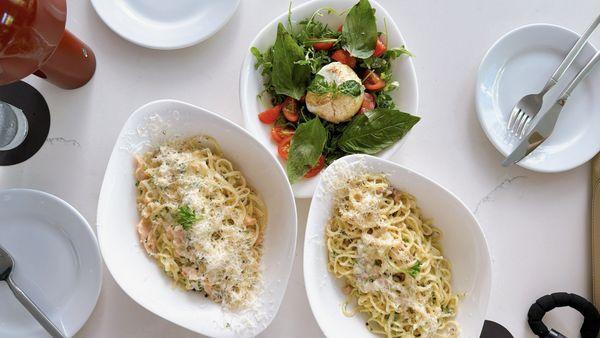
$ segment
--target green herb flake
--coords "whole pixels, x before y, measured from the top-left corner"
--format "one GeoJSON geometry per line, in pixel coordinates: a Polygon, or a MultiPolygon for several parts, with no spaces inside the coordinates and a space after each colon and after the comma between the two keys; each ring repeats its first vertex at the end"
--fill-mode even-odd
{"type": "Polygon", "coordinates": [[[182,226],[184,230],[189,230],[192,225],[201,219],[200,217],[196,215],[195,211],[188,206],[184,205],[178,208],[176,218],[177,222],[182,226]]]}
{"type": "Polygon", "coordinates": [[[408,273],[410,275],[414,278],[417,276],[421,269],[421,265],[422,265],[421,261],[417,260],[417,262],[409,268],[408,273]]]}

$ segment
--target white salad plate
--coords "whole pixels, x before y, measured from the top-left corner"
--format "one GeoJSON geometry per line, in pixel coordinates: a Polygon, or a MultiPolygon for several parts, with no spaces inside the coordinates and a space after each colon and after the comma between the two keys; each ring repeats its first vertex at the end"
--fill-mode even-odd
{"type": "Polygon", "coordinates": [[[366,319],[361,313],[349,318],[342,313],[342,306],[347,297],[342,291],[344,283],[327,270],[328,259],[325,238],[325,229],[333,207],[334,192],[332,188],[338,175],[358,174],[363,172],[382,173],[386,174],[392,185],[415,196],[424,216],[433,219],[433,224],[442,231],[442,250],[445,257],[450,261],[452,268],[452,289],[454,293],[460,294],[464,293],[459,302],[457,320],[461,328],[461,337],[479,337],[484,323],[491,287],[491,261],[488,246],[481,228],[471,211],[453,194],[435,182],[407,168],[387,160],[367,155],[350,155],[337,160],[323,172],[311,204],[307,222],[304,247],[304,278],[309,302],[315,318],[325,335],[329,337],[377,337],[365,327],[366,319]]]}
{"type": "MultiPolygon", "coordinates": [[[[507,125],[511,110],[522,96],[539,92],[579,37],[577,33],[559,26],[547,24],[532,24],[515,29],[502,37],[489,49],[480,66],[476,86],[476,98],[477,114],[481,125],[488,138],[501,154],[506,156],[517,146],[520,140],[508,134],[507,125]]],[[[563,109],[552,135],[528,156],[517,164],[529,170],[543,172],[560,172],[574,168],[586,162],[600,151],[600,93],[597,89],[600,85],[600,70],[596,69],[576,88],[563,109]]],[[[596,48],[588,43],[574,63],[555,87],[544,97],[544,104],[538,116],[542,115],[557,98],[566,85],[596,52],[596,48]]]]}
{"type": "Polygon", "coordinates": [[[167,1],[161,0],[91,0],[92,4],[98,14],[106,24],[116,33],[123,38],[138,45],[149,48],[167,50],[187,47],[200,42],[210,37],[223,27],[232,17],[239,4],[240,0],[171,0],[167,1]]]}
{"type": "MultiPolygon", "coordinates": [[[[96,304],[100,292],[102,279],[102,263],[95,236],[90,226],[77,210],[64,201],[52,195],[40,191],[21,189],[0,190],[0,245],[10,253],[16,263],[12,275],[16,283],[37,304],[59,329],[69,337],[75,335],[88,319],[96,304]]],[[[4,281],[0,283],[0,337],[21,338],[49,337],[49,335],[16,299],[4,281]]]]}
{"type": "MultiPolygon", "coordinates": [[[[266,146],[272,154],[277,155],[277,146],[271,138],[270,133],[271,126],[261,123],[258,119],[258,114],[272,105],[264,94],[261,100],[259,96],[263,91],[264,87],[260,69],[255,69],[255,58],[250,52],[250,47],[256,47],[263,52],[275,43],[277,27],[278,23],[287,23],[288,12],[282,14],[263,28],[254,39],[249,47],[242,67],[240,79],[240,100],[244,118],[245,127],[261,142],[266,146]]],[[[412,60],[406,56],[392,61],[393,78],[400,83],[400,87],[390,94],[400,110],[417,116],[418,104],[418,87],[416,74],[412,60]]],[[[359,0],[313,0],[291,9],[292,24],[311,16],[316,10],[324,8],[332,8],[339,13],[346,11],[356,4],[359,0]]],[[[370,4],[375,10],[378,30],[383,31],[387,24],[389,47],[400,47],[404,45],[410,50],[392,16],[376,1],[370,0],[370,4]]],[[[310,179],[303,179],[292,186],[295,196],[299,198],[311,198],[318,181],[318,175],[310,179]]],[[[332,14],[317,19],[335,28],[344,22],[345,17],[332,14]]],[[[389,158],[398,150],[410,132],[403,139],[376,155],[383,158],[389,158]]],[[[283,161],[279,159],[280,163],[284,165],[283,161]]]]}
{"type": "Polygon", "coordinates": [[[238,337],[255,336],[270,324],[281,304],[292,267],[297,235],[296,207],[291,188],[283,170],[271,153],[245,130],[228,120],[204,109],[175,100],[160,100],[146,104],[135,111],[126,122],[115,144],[105,175],[99,199],[97,223],[97,230],[101,251],[108,269],[118,284],[132,299],[148,310],[165,319],[195,332],[212,337],[238,337]],[[146,253],[140,242],[136,227],[140,220],[136,207],[136,191],[134,173],[134,156],[165,140],[196,135],[206,135],[214,137],[221,147],[225,156],[239,169],[265,202],[268,210],[268,223],[266,227],[262,263],[263,290],[251,308],[243,312],[235,313],[224,311],[221,306],[204,297],[201,293],[183,290],[175,286],[173,282],[146,253]]]}

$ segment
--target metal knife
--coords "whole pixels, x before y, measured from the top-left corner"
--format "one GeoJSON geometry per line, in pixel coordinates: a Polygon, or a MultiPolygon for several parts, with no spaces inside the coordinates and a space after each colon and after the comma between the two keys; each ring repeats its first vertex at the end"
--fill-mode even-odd
{"type": "Polygon", "coordinates": [[[503,166],[508,166],[521,160],[534,150],[550,136],[553,131],[559,115],[569,97],[576,86],[590,74],[594,67],[600,60],[600,52],[597,52],[594,56],[566,87],[557,100],[546,113],[542,115],[518,146],[510,153],[502,163],[503,166]]]}

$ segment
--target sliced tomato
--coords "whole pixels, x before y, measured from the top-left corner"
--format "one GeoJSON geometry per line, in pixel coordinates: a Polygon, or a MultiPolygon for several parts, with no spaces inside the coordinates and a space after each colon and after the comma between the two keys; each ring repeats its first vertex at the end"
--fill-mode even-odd
{"type": "Polygon", "coordinates": [[[271,130],[271,136],[273,140],[277,143],[279,143],[285,139],[286,137],[291,136],[294,134],[294,130],[292,128],[277,126],[273,126],[271,130]]]}
{"type": "Polygon", "coordinates": [[[373,110],[376,106],[375,102],[375,98],[373,94],[369,93],[365,93],[361,108],[359,112],[360,113],[365,113],[365,112],[373,110]]]}
{"type": "Polygon", "coordinates": [[[351,56],[349,52],[345,50],[341,49],[339,49],[332,53],[331,58],[336,61],[340,62],[347,65],[352,68],[354,68],[355,67],[357,62],[355,57],[351,56]]]}
{"type": "Polygon", "coordinates": [[[332,48],[334,44],[333,42],[315,42],[317,43],[313,43],[313,48],[318,51],[321,50],[328,50],[332,48]]]}
{"type": "Polygon", "coordinates": [[[325,157],[322,155],[321,155],[318,160],[316,164],[303,176],[306,178],[310,178],[316,176],[323,168],[325,164],[325,157]]]}
{"type": "Polygon", "coordinates": [[[373,56],[378,57],[379,57],[388,49],[383,41],[383,35],[380,35],[377,40],[377,41],[373,55],[373,56]]]}
{"type": "Polygon", "coordinates": [[[280,142],[279,141],[278,148],[278,153],[281,158],[285,160],[287,160],[291,143],[292,137],[293,136],[288,136],[280,142]]]}
{"type": "Polygon", "coordinates": [[[282,107],[282,105],[281,104],[273,107],[262,112],[258,115],[259,120],[264,123],[266,124],[270,124],[274,122],[278,117],[281,111],[282,107]]]}
{"type": "Polygon", "coordinates": [[[286,119],[291,122],[297,122],[299,118],[298,111],[299,109],[297,101],[294,98],[290,97],[286,97],[282,105],[283,113],[286,119]]]}
{"type": "Polygon", "coordinates": [[[373,91],[377,91],[383,89],[387,83],[379,77],[375,72],[370,72],[365,79],[364,81],[363,79],[363,84],[367,90],[373,91]]]}

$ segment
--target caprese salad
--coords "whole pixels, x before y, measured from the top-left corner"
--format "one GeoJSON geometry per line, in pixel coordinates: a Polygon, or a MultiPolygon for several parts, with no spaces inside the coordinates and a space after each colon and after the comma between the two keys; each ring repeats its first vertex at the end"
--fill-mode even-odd
{"type": "Polygon", "coordinates": [[[398,110],[390,95],[400,84],[392,78],[391,63],[395,58],[412,56],[405,48],[388,48],[387,33],[378,31],[374,11],[368,0],[361,0],[347,12],[342,25],[333,29],[317,19],[325,15],[337,15],[334,10],[326,8],[318,10],[311,16],[293,25],[289,14],[286,26],[279,22],[275,44],[263,52],[252,46],[251,51],[256,59],[255,67],[261,70],[266,93],[270,99],[272,106],[259,114],[258,119],[263,123],[271,125],[271,137],[277,145],[279,156],[286,161],[285,168],[290,182],[294,183],[301,179],[316,176],[326,165],[343,156],[356,153],[375,154],[397,142],[418,122],[420,118],[398,110]]]}

